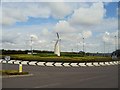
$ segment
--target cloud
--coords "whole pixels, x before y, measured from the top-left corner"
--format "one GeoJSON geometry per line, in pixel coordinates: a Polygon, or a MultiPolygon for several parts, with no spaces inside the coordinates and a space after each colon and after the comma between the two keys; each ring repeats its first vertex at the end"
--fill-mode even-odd
{"type": "Polygon", "coordinates": [[[19,33],[15,33],[9,32],[10,33],[4,32],[2,34],[2,43],[4,44],[5,43],[14,44],[19,43],[16,41],[20,38],[20,34],[19,33]]]}
{"type": "Polygon", "coordinates": [[[88,38],[92,36],[92,32],[90,31],[83,31],[82,33],[84,38],[88,38]]]}
{"type": "Polygon", "coordinates": [[[4,6],[5,3],[4,2],[2,9],[2,17],[3,15],[2,24],[5,25],[11,25],[16,23],[17,22],[26,22],[30,16],[31,17],[38,18],[38,17],[43,18],[48,18],[50,15],[50,11],[48,7],[40,7],[41,3],[40,5],[31,3],[23,4],[19,3],[21,4],[18,6],[15,5],[14,7],[14,4],[19,4],[17,3],[9,3],[7,7],[6,5],[4,6]],[[22,6],[24,7],[19,7],[22,6]]]}
{"type": "Polygon", "coordinates": [[[38,40],[38,36],[36,35],[32,35],[34,34],[30,35],[30,38],[33,40],[38,40]]]}
{"type": "Polygon", "coordinates": [[[60,21],[55,25],[54,30],[55,32],[66,33],[75,32],[77,30],[68,24],[70,23],[66,22],[68,21],[62,20],[64,21],[60,21]]]}
{"type": "Polygon", "coordinates": [[[119,43],[115,41],[118,41],[118,31],[117,30],[114,32],[109,33],[111,32],[105,32],[102,37],[103,41],[110,44],[114,45],[116,42],[117,44],[119,43]],[[115,36],[116,36],[116,37],[115,38],[115,36]]]}
{"type": "MultiPolygon", "coordinates": [[[[101,31],[105,31],[108,30],[108,31],[114,31],[118,29],[118,19],[117,18],[108,18],[108,19],[104,19],[101,24],[98,26],[99,29],[101,29],[101,31]],[[101,26],[103,26],[101,27],[101,26]]],[[[96,27],[97,27],[97,26],[96,27]]]]}
{"type": "Polygon", "coordinates": [[[30,35],[29,36],[30,40],[28,40],[30,46],[31,45],[39,46],[39,44],[43,44],[47,42],[44,40],[39,39],[38,35],[32,34],[30,35]],[[31,42],[32,39],[32,44],[31,42]]]}
{"type": "Polygon", "coordinates": [[[3,33],[3,48],[8,49],[30,49],[30,43],[31,37],[33,37],[33,49],[48,50],[54,50],[54,46],[55,42],[52,42],[57,39],[56,34],[57,31],[60,35],[61,41],[61,47],[62,51],[71,51],[71,49],[74,49],[74,51],[81,50],[82,50],[83,46],[83,43],[82,34],[85,39],[84,43],[85,45],[85,51],[89,51],[91,52],[95,51],[102,52],[103,50],[103,41],[110,44],[111,46],[111,50],[112,52],[114,48],[113,45],[115,41],[114,37],[117,33],[116,32],[118,29],[118,22],[117,18],[104,18],[106,11],[104,7],[103,3],[84,3],[84,5],[81,4],[83,3],[62,3],[64,2],[58,3],[50,3],[52,2],[45,3],[42,2],[38,3],[10,3],[6,4],[6,2],[3,6],[3,24],[6,25],[14,25],[12,26],[3,26],[3,31],[5,31],[5,33],[3,33]],[[36,25],[27,25],[23,23],[24,26],[20,25],[21,26],[14,24],[17,22],[29,22],[29,17],[38,18],[38,20],[43,20],[44,17],[49,22],[36,25]],[[51,19],[56,21],[55,23],[51,23],[51,19]],[[53,17],[51,18],[48,17],[53,17]]]}
{"type": "Polygon", "coordinates": [[[53,47],[53,43],[51,43],[52,41],[56,39],[56,37],[53,37],[57,34],[55,33],[53,33],[49,30],[47,29],[49,28],[53,25],[47,26],[47,25],[43,27],[44,26],[38,25],[30,25],[32,26],[18,27],[4,28],[3,31],[4,29],[3,37],[2,42],[3,40],[2,45],[3,43],[3,48],[8,49],[30,49],[31,45],[31,37],[33,37],[32,39],[32,43],[33,49],[47,50],[49,46],[49,50],[54,50],[52,49],[53,47]],[[10,43],[9,44],[7,43],[6,42],[6,41],[10,43]]]}
{"type": "Polygon", "coordinates": [[[110,33],[109,32],[105,32],[103,36],[103,41],[108,42],[109,42],[110,37],[110,33]]]}
{"type": "Polygon", "coordinates": [[[61,2],[57,3],[59,2],[54,2],[52,3],[48,2],[44,3],[46,2],[39,3],[41,2],[37,3],[3,3],[2,10],[2,17],[3,15],[2,22],[0,22],[4,25],[12,25],[16,23],[17,22],[28,22],[26,21],[30,18],[28,17],[41,18],[49,18],[51,16],[54,18],[61,19],[70,14],[73,10],[68,4],[61,2]]]}
{"type": "Polygon", "coordinates": [[[72,8],[67,4],[62,2],[51,2],[53,3],[48,3],[49,7],[51,11],[52,16],[56,18],[60,18],[61,19],[68,15],[72,12],[72,8]]]}
{"type": "Polygon", "coordinates": [[[42,32],[43,34],[43,35],[47,36],[51,34],[51,33],[47,28],[43,28],[42,32]]]}
{"type": "Polygon", "coordinates": [[[103,19],[105,15],[106,9],[105,11],[103,3],[94,3],[89,7],[85,8],[81,7],[76,10],[75,9],[73,14],[74,15],[72,15],[70,20],[69,20],[71,24],[75,24],[76,26],[76,24],[80,25],[80,24],[84,25],[88,25],[99,24],[103,19]]]}

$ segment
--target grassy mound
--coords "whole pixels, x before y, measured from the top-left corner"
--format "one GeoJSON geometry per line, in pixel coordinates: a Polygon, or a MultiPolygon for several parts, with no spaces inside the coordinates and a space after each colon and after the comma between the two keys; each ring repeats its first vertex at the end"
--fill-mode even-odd
{"type": "Polygon", "coordinates": [[[101,62],[108,61],[112,61],[112,58],[110,57],[96,56],[86,56],[82,57],[77,55],[78,56],[69,56],[71,55],[67,56],[62,56],[58,57],[54,55],[42,54],[33,55],[23,54],[11,54],[13,55],[9,55],[11,56],[11,61],[12,59],[15,60],[22,60],[27,61],[25,60],[30,61],[39,61],[43,62],[41,61],[45,62],[49,62],[47,61],[52,62],[100,62],[103,61],[101,62]]]}
{"type": "Polygon", "coordinates": [[[1,72],[0,70],[0,74],[5,75],[25,75],[30,73],[27,72],[19,72],[16,70],[2,70],[1,72]]]}

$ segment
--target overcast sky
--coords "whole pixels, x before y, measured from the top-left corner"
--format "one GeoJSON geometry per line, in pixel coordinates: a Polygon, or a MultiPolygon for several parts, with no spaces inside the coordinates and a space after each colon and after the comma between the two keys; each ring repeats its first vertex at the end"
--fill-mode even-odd
{"type": "Polygon", "coordinates": [[[0,20],[0,24],[2,25],[2,34],[0,34],[2,36],[2,40],[1,40],[3,45],[2,48],[7,49],[30,49],[30,44],[31,46],[30,40],[32,36],[33,38],[33,47],[34,49],[43,50],[54,50],[54,45],[57,38],[56,33],[57,32],[59,33],[61,41],[61,51],[72,51],[82,51],[83,49],[83,44],[84,44],[86,52],[104,52],[104,43],[105,45],[105,52],[111,52],[115,50],[115,36],[118,36],[118,3],[116,2],[107,2],[105,3],[99,2],[92,3],[94,2],[15,2],[5,2],[3,3],[2,4],[2,20],[0,20]],[[83,36],[84,38],[84,43],[83,42],[83,36]]]}

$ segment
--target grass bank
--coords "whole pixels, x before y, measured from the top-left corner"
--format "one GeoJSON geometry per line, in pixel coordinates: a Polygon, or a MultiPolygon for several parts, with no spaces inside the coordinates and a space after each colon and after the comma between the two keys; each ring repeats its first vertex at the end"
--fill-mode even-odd
{"type": "MultiPolygon", "coordinates": [[[[54,55],[52,55],[42,54],[44,55],[40,54],[35,55],[21,54],[13,54],[8,56],[11,56],[11,59],[18,60],[23,60],[27,61],[25,60],[34,61],[43,61],[47,62],[47,61],[51,62],[55,61],[53,62],[99,62],[103,61],[101,62],[108,61],[112,61],[112,58],[110,57],[96,56],[86,56],[82,57],[77,55],[78,56],[73,55],[73,56],[68,55],[70,56],[62,56],[58,57],[54,55]]],[[[5,55],[1,56],[4,57],[4,56],[5,55]]]]}

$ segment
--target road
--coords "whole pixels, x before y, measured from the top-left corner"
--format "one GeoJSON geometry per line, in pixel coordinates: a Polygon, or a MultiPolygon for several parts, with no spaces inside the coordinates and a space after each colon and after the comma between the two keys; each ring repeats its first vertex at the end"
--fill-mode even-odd
{"type": "MultiPolygon", "coordinates": [[[[44,67],[38,66],[34,66],[24,65],[23,67],[23,71],[27,71],[32,75],[27,76],[13,77],[4,77],[2,80],[3,89],[4,88],[118,88],[118,67],[117,65],[109,66],[91,67],[48,67],[42,66],[44,67]]],[[[3,69],[7,68],[12,69],[18,69],[18,65],[9,65],[6,67],[4,63],[3,65],[3,69]]]]}

